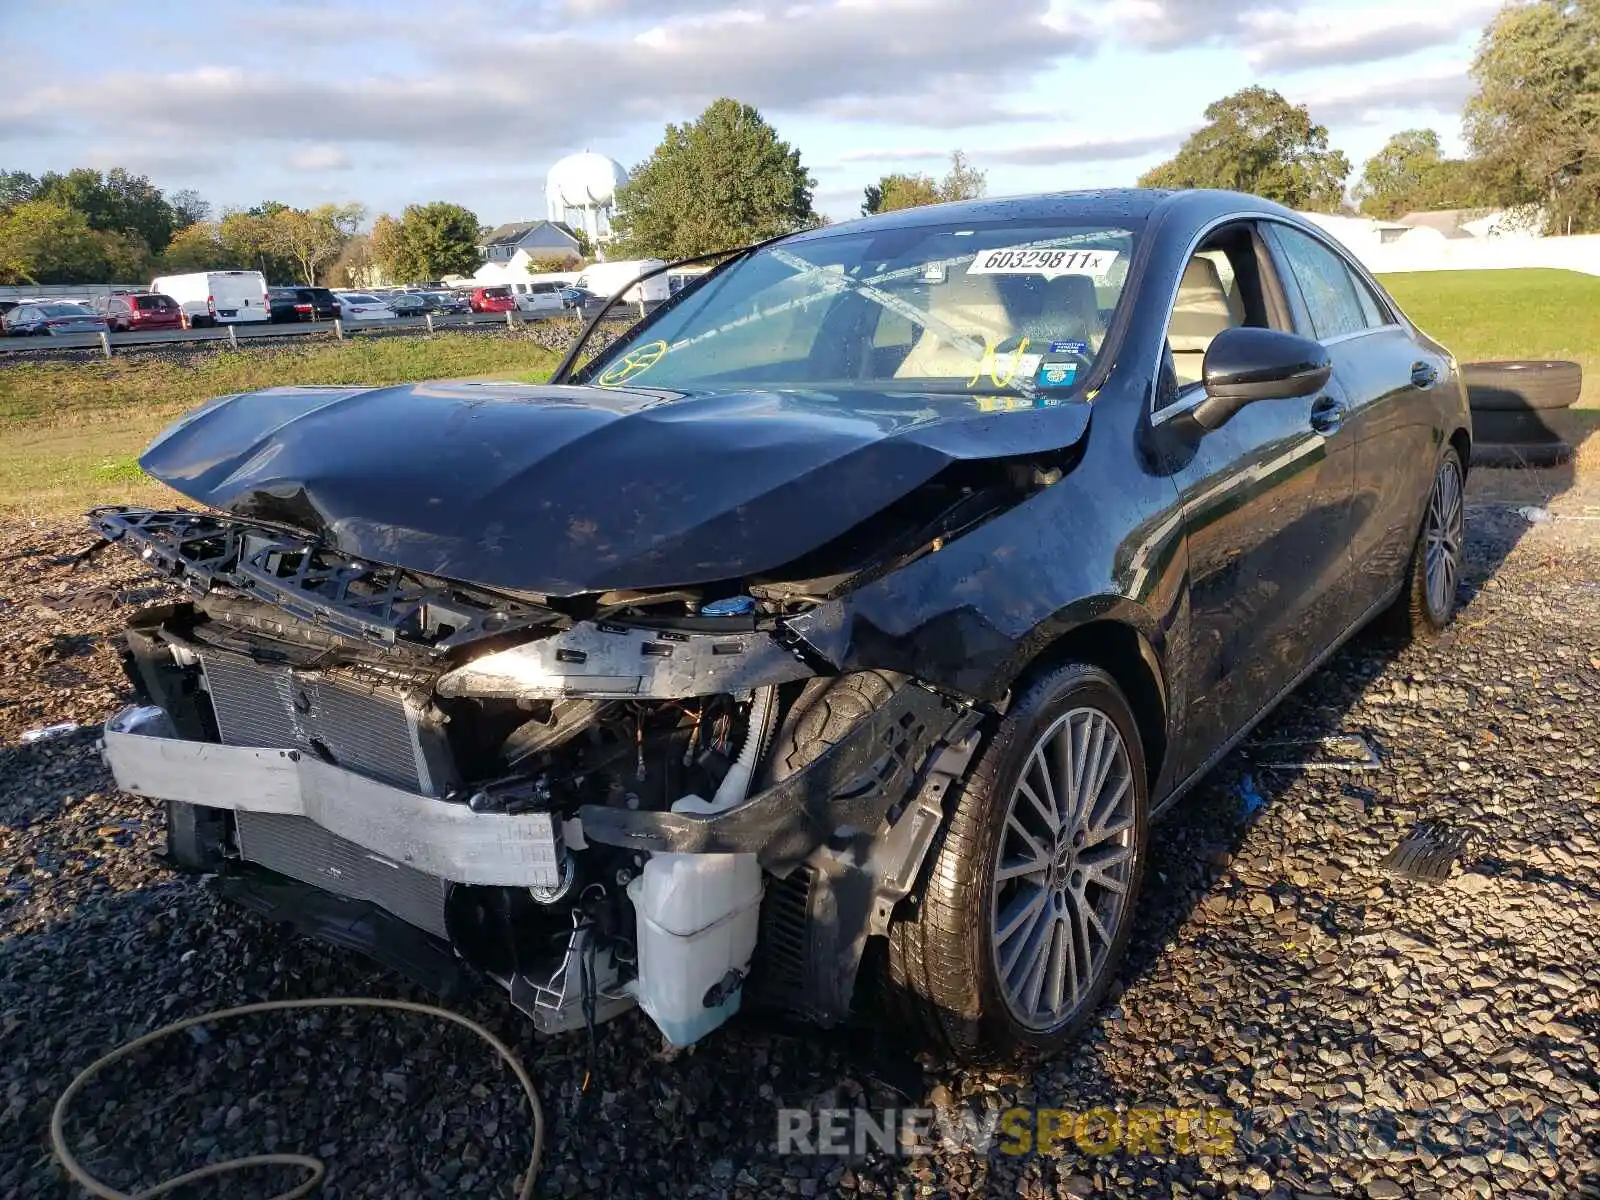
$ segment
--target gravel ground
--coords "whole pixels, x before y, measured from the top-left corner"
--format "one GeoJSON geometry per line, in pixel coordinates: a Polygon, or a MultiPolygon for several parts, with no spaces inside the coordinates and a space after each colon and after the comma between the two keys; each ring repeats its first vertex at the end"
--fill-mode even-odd
{"type": "MultiPolygon", "coordinates": [[[[1383,757],[1378,771],[1263,770],[1261,746],[1238,753],[1153,836],[1153,860],[1130,958],[1112,1002],[1072,1053],[1027,1071],[958,1072],[904,1059],[864,1035],[816,1035],[744,1019],[672,1060],[636,1014],[601,1030],[597,1092],[583,1111],[573,1101],[587,1061],[581,1037],[538,1043],[498,991],[483,989],[455,1003],[511,1042],[538,1079],[550,1129],[540,1186],[548,1196],[1274,1195],[1554,1197],[1600,1193],[1600,660],[1600,489],[1568,490],[1532,523],[1512,506],[1540,497],[1538,480],[1475,477],[1465,612],[1438,643],[1398,651],[1373,634],[1362,635],[1294,697],[1254,742],[1344,731],[1365,733],[1383,757]],[[1010,1106],[1231,1109],[1229,1152],[1087,1156],[1071,1145],[1051,1156],[972,1153],[937,1141],[926,1156],[782,1157],[774,1147],[778,1106],[954,1106],[979,1118],[1010,1106]],[[1384,875],[1377,862],[1421,818],[1449,818],[1476,836],[1449,882],[1433,888],[1384,875]],[[1266,804],[1241,816],[1245,775],[1266,804]]],[[[72,570],[52,560],[89,542],[74,524],[0,531],[0,1196],[65,1195],[45,1134],[52,1103],[72,1074],[107,1049],[171,1019],[249,1000],[339,994],[424,997],[351,956],[292,938],[216,901],[202,882],[167,874],[150,860],[163,839],[153,808],[115,791],[96,754],[93,729],[19,746],[23,731],[59,721],[99,722],[127,696],[109,631],[161,589],[117,551],[72,570]],[[72,589],[80,604],[61,611],[39,602],[72,589]]],[[[324,1196],[510,1195],[530,1145],[516,1084],[468,1035],[401,1017],[316,1014],[246,1021],[168,1045],[107,1076],[76,1104],[73,1143],[109,1181],[130,1189],[214,1158],[272,1149],[318,1152],[332,1163],[324,1196]]],[[[259,1175],[225,1194],[266,1194],[287,1181],[259,1175]]]]}

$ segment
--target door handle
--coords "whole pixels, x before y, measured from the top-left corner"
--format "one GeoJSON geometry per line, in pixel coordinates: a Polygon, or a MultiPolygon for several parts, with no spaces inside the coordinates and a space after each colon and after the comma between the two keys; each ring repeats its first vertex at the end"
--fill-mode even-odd
{"type": "Polygon", "coordinates": [[[1348,411],[1344,403],[1332,396],[1323,396],[1314,403],[1310,415],[1310,425],[1316,432],[1333,435],[1341,427],[1348,411]]]}
{"type": "Polygon", "coordinates": [[[1436,369],[1431,363],[1419,361],[1413,364],[1410,371],[1410,381],[1412,386],[1421,389],[1430,388],[1437,380],[1438,374],[1436,369]]]}

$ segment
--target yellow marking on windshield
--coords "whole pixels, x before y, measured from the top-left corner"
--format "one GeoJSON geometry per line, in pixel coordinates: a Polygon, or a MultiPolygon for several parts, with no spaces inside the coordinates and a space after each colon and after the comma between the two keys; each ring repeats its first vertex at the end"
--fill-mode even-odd
{"type": "Polygon", "coordinates": [[[609,387],[619,386],[652,367],[668,353],[669,347],[665,341],[659,340],[627,352],[607,369],[596,381],[598,386],[609,387]]]}
{"type": "Polygon", "coordinates": [[[975,386],[986,371],[993,385],[997,388],[1009,387],[1017,376],[1030,341],[1029,337],[1022,338],[1016,351],[1010,355],[1009,368],[1003,377],[1000,373],[997,353],[1000,342],[1006,339],[994,339],[985,334],[985,352],[977,364],[973,375],[967,382],[968,387],[975,386]]]}

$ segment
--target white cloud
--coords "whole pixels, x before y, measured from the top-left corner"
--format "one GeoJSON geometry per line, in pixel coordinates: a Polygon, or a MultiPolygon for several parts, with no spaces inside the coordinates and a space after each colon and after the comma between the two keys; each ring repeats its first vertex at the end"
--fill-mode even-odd
{"type": "Polygon", "coordinates": [[[286,166],[291,170],[301,172],[347,171],[353,165],[350,156],[342,149],[334,145],[324,143],[308,146],[290,155],[286,161],[286,166]]]}
{"type": "Polygon", "coordinates": [[[224,167],[226,161],[206,147],[187,149],[167,143],[120,142],[115,146],[91,146],[81,156],[81,164],[105,171],[118,166],[150,176],[162,187],[168,189],[182,186],[181,181],[197,180],[218,174],[224,167]]]}
{"type": "Polygon", "coordinates": [[[973,159],[981,165],[1011,165],[1026,166],[1077,164],[1123,161],[1142,157],[1160,151],[1174,152],[1191,130],[1182,129],[1149,134],[996,147],[973,152],[973,159]]]}
{"type": "Polygon", "coordinates": [[[1404,5],[1389,3],[1309,8],[1304,0],[1054,0],[1047,21],[1054,29],[1084,31],[1096,40],[1159,52],[1179,51],[1206,45],[1230,45],[1244,49],[1247,63],[1255,70],[1268,72],[1363,63],[1402,57],[1431,47],[1448,44],[1482,23],[1501,6],[1502,0],[1442,0],[1404,5]]]}
{"type": "Polygon", "coordinates": [[[1052,26],[1064,30],[1088,30],[1099,39],[1116,41],[1142,48],[1161,51],[1240,41],[1250,19],[1262,14],[1292,14],[1299,6],[1299,0],[1053,0],[1048,19],[1052,26]]]}
{"type": "MultiPolygon", "coordinates": [[[[310,129],[338,144],[370,142],[471,155],[515,153],[545,155],[578,143],[604,141],[644,122],[682,121],[719,95],[737,96],[765,110],[936,128],[1033,117],[1010,103],[1064,55],[1093,47],[1089,36],[1045,24],[1046,0],[989,0],[979,19],[968,0],[820,0],[801,9],[765,2],[654,21],[647,30],[534,29],[507,22],[419,22],[409,9],[369,18],[424,59],[425,69],[406,73],[262,71],[214,64],[158,74],[121,71],[51,88],[49,102],[90,127],[115,134],[154,129],[169,137],[302,140],[310,129]],[[981,64],[1008,63],[1003,74],[981,64]]],[[[321,34],[324,53],[336,52],[340,36],[352,51],[381,36],[335,16],[299,10],[293,21],[321,34]]],[[[634,6],[621,0],[603,10],[608,17],[634,6]]]]}
{"type": "Polygon", "coordinates": [[[1394,6],[1353,9],[1331,9],[1290,13],[1275,11],[1247,13],[1242,20],[1248,63],[1259,71],[1283,71],[1353,65],[1400,57],[1414,52],[1455,42],[1463,33],[1476,29],[1500,6],[1500,0],[1460,0],[1448,7],[1432,11],[1394,6]]]}
{"type": "Polygon", "coordinates": [[[872,148],[845,151],[838,156],[840,163],[898,163],[949,159],[950,149],[914,148],[872,148]]]}
{"type": "Polygon", "coordinates": [[[1385,119],[1388,113],[1405,110],[1427,111],[1447,114],[1459,112],[1472,87],[1466,62],[1444,63],[1430,70],[1365,81],[1349,87],[1332,88],[1295,94],[1291,99],[1306,106],[1315,120],[1324,124],[1346,124],[1369,123],[1385,119]]]}

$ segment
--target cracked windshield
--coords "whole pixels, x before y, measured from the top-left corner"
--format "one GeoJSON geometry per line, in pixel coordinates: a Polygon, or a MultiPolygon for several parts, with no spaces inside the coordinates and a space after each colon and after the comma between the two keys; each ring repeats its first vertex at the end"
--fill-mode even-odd
{"type": "Polygon", "coordinates": [[[714,275],[657,320],[607,354],[590,371],[598,385],[700,390],[755,386],[804,387],[1011,397],[1046,406],[1073,393],[1090,370],[1120,298],[1136,234],[1128,228],[1094,228],[1043,222],[1030,226],[930,225],[821,237],[762,250],[714,275]]]}

